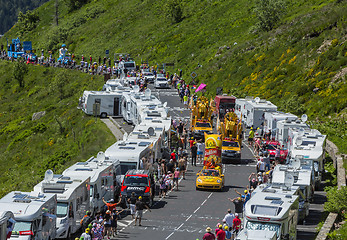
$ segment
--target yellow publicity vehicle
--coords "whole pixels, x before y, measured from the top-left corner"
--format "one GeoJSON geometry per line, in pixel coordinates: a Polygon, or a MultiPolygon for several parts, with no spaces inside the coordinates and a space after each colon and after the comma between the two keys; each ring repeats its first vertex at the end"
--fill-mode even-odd
{"type": "Polygon", "coordinates": [[[212,133],[213,129],[213,122],[211,117],[213,110],[210,102],[207,98],[202,96],[197,99],[196,104],[192,104],[191,119],[191,130],[192,136],[196,139],[204,139],[204,133],[208,133],[206,134],[212,133]]]}
{"type": "Polygon", "coordinates": [[[222,191],[224,187],[224,175],[222,174],[220,169],[203,169],[197,173],[196,186],[196,190],[205,189],[214,190],[218,190],[222,191]]]}
{"type": "Polygon", "coordinates": [[[224,121],[219,123],[219,131],[222,136],[222,152],[221,157],[223,163],[231,163],[229,162],[237,163],[241,163],[241,159],[242,137],[242,126],[240,121],[237,116],[234,112],[229,112],[225,114],[224,121]]]}

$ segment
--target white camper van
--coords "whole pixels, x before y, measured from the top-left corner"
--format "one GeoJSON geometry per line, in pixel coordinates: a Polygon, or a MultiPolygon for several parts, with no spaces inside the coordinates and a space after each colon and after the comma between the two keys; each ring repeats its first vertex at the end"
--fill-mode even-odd
{"type": "Polygon", "coordinates": [[[104,206],[102,199],[103,197],[107,201],[115,198],[114,193],[114,185],[116,178],[114,171],[114,166],[118,164],[112,162],[114,161],[106,160],[103,152],[99,152],[96,158],[92,157],[85,162],[78,162],[73,165],[64,171],[62,175],[67,176],[74,178],[80,177],[81,175],[90,177],[90,189],[89,193],[90,199],[90,207],[92,214],[96,213],[98,211],[102,211],[104,206]]]}
{"type": "Polygon", "coordinates": [[[277,121],[277,128],[276,135],[275,139],[280,142],[280,144],[286,146],[284,147],[289,148],[288,143],[288,133],[289,129],[298,129],[302,128],[305,129],[309,129],[309,126],[304,122],[299,119],[294,120],[290,120],[289,119],[285,120],[277,121]]]}
{"type": "Polygon", "coordinates": [[[298,219],[299,197],[295,195],[286,195],[264,192],[259,192],[253,196],[245,205],[243,230],[237,235],[236,239],[253,239],[257,237],[256,239],[296,239],[296,228],[298,219]]]}
{"type": "Polygon", "coordinates": [[[13,213],[10,211],[4,210],[6,211],[0,211],[0,238],[1,240],[4,239],[4,240],[9,239],[12,233],[12,231],[15,225],[15,222],[13,213]]]}
{"type": "Polygon", "coordinates": [[[47,170],[45,175],[45,179],[34,187],[35,191],[46,193],[53,193],[57,194],[57,208],[56,212],[57,218],[57,233],[56,238],[68,238],[74,233],[81,227],[80,222],[86,213],[86,211],[90,211],[90,200],[88,191],[90,188],[89,181],[90,183],[90,177],[82,174],[78,177],[73,177],[61,175],[54,175],[52,171],[47,170]]]}
{"type": "Polygon", "coordinates": [[[147,159],[150,163],[153,163],[153,151],[152,146],[153,148],[152,142],[146,139],[137,139],[127,140],[127,136],[125,134],[123,141],[119,141],[112,145],[105,151],[105,155],[106,159],[113,161],[119,161],[119,165],[116,171],[117,176],[116,177],[118,183],[122,182],[124,175],[128,170],[135,169],[143,169],[144,167],[141,161],[143,157],[147,159]]]}
{"type": "Polygon", "coordinates": [[[271,135],[274,137],[276,136],[277,128],[277,122],[282,120],[286,120],[293,121],[299,118],[297,116],[290,113],[276,112],[265,112],[264,115],[264,125],[263,127],[264,133],[268,132],[269,130],[271,131],[271,135]]]}
{"type": "Polygon", "coordinates": [[[111,79],[107,80],[105,84],[103,86],[102,91],[112,91],[124,89],[125,85],[124,80],[123,78],[119,78],[117,79],[111,79]]]}
{"type": "Polygon", "coordinates": [[[236,98],[235,107],[235,112],[238,118],[242,120],[243,123],[245,119],[244,116],[246,115],[247,111],[245,107],[247,101],[252,101],[253,99],[253,97],[247,97],[244,99],[236,98]]]}
{"type": "Polygon", "coordinates": [[[83,95],[79,101],[79,108],[88,115],[94,115],[95,113],[102,118],[109,116],[122,117],[121,101],[122,95],[125,90],[118,90],[116,91],[84,91],[83,95]]]}
{"type": "Polygon", "coordinates": [[[273,112],[277,111],[277,106],[273,104],[269,101],[264,100],[257,97],[258,98],[256,98],[252,100],[246,101],[245,105],[245,109],[246,111],[243,117],[246,127],[252,127],[252,125],[254,129],[260,128],[264,121],[264,116],[265,112],[273,112]]]}
{"type": "Polygon", "coordinates": [[[22,192],[12,191],[0,200],[0,211],[9,211],[13,212],[16,223],[15,224],[10,239],[13,240],[28,240],[32,239],[39,240],[48,240],[55,239],[56,235],[56,209],[57,205],[56,201],[57,199],[55,194],[48,194],[40,192],[22,192]]]}
{"type": "Polygon", "coordinates": [[[288,138],[288,143],[290,147],[289,150],[289,155],[293,158],[302,158],[305,160],[313,160],[315,186],[319,189],[322,179],[322,175],[324,171],[325,148],[326,136],[321,134],[318,130],[314,129],[299,129],[298,131],[294,131],[291,129],[289,129],[288,138]]]}
{"type": "Polygon", "coordinates": [[[303,221],[309,214],[309,209],[310,205],[309,201],[305,196],[301,190],[299,186],[297,186],[281,184],[271,183],[273,184],[262,184],[257,187],[252,193],[252,196],[259,192],[264,192],[280,194],[284,196],[287,195],[294,195],[299,196],[299,210],[298,208],[299,213],[299,217],[298,221],[303,221]]]}

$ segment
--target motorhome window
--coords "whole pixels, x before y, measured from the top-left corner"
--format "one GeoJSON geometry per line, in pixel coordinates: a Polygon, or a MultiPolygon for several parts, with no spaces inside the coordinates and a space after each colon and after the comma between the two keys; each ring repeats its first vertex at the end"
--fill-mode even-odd
{"type": "Polygon", "coordinates": [[[32,224],[31,222],[17,221],[16,222],[13,229],[12,234],[13,235],[19,235],[19,231],[30,231],[31,229],[31,224],[32,224]]]}
{"type": "Polygon", "coordinates": [[[134,68],[135,67],[135,63],[131,62],[125,62],[124,64],[124,68],[134,68]]]}
{"type": "Polygon", "coordinates": [[[315,173],[318,173],[319,169],[319,163],[316,161],[315,160],[313,164],[315,173]]]}
{"type": "Polygon", "coordinates": [[[222,146],[229,147],[239,147],[239,143],[237,142],[223,141],[222,144],[222,146]]]}
{"type": "Polygon", "coordinates": [[[164,129],[162,128],[155,128],[155,131],[162,131],[164,129]]]}
{"type": "Polygon", "coordinates": [[[95,103],[101,103],[101,99],[95,99],[95,103]]]}
{"type": "Polygon", "coordinates": [[[126,176],[124,180],[124,184],[122,185],[127,186],[148,186],[148,177],[136,176],[126,176]]]}
{"type": "Polygon", "coordinates": [[[197,122],[196,125],[196,127],[201,127],[210,128],[211,127],[210,123],[204,122],[197,122]]]}
{"type": "Polygon", "coordinates": [[[304,141],[306,140],[302,141],[302,144],[300,145],[306,146],[311,145],[315,146],[316,144],[316,142],[314,141],[304,141]]]}
{"type": "Polygon", "coordinates": [[[278,207],[265,206],[261,205],[256,205],[258,206],[255,206],[253,214],[259,215],[276,216],[277,216],[279,212],[278,211],[278,207]]]}
{"type": "Polygon", "coordinates": [[[58,202],[57,205],[57,214],[56,214],[58,218],[62,218],[66,216],[68,211],[68,205],[69,204],[65,203],[58,202]]]}
{"type": "Polygon", "coordinates": [[[137,163],[134,162],[130,163],[122,162],[120,163],[121,175],[125,175],[125,174],[128,170],[137,169],[137,163]]]}
{"type": "Polygon", "coordinates": [[[272,231],[276,232],[277,237],[279,237],[280,233],[280,224],[271,223],[267,223],[259,222],[248,221],[246,225],[246,229],[249,230],[259,230],[272,231]]]}

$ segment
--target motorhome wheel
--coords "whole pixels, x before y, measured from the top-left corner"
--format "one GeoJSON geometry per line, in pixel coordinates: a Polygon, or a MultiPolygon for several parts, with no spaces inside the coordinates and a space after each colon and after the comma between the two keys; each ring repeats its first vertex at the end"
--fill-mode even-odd
{"type": "Polygon", "coordinates": [[[107,117],[107,113],[104,112],[100,114],[100,118],[106,118],[107,117]]]}

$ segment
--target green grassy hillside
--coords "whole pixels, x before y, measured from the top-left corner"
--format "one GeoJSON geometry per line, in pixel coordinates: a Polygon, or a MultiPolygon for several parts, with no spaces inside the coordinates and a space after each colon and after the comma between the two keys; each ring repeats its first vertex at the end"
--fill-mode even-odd
{"type": "MultiPolygon", "coordinates": [[[[346,119],[347,91],[345,75],[347,62],[346,35],[346,21],[347,1],[339,0],[300,0],[294,1],[284,0],[285,11],[279,19],[274,21],[273,30],[265,31],[257,28],[259,21],[255,10],[259,9],[259,0],[212,0],[206,1],[194,0],[190,1],[176,0],[100,0],[96,1],[92,0],[73,12],[62,2],[59,7],[59,26],[54,25],[54,1],[49,1],[35,11],[40,20],[32,23],[20,22],[4,36],[10,39],[18,36],[23,40],[32,40],[34,48],[56,51],[62,43],[66,43],[70,51],[80,57],[82,54],[96,58],[104,55],[105,50],[109,48],[111,57],[115,53],[130,53],[137,61],[148,60],[154,65],[166,62],[175,62],[175,68],[182,68],[185,79],[190,82],[190,72],[195,71],[198,75],[198,81],[207,83],[210,96],[214,94],[217,86],[223,87],[225,92],[233,94],[238,97],[257,96],[268,99],[278,105],[280,110],[300,115],[304,113],[308,114],[311,124],[329,135],[329,138],[336,142],[342,152],[347,152],[346,139],[347,134],[346,119]]],[[[3,37],[0,42],[6,42],[3,37]]]]}
{"type": "Polygon", "coordinates": [[[2,168],[0,175],[0,197],[12,190],[31,190],[36,183],[42,180],[46,169],[51,169],[57,174],[77,161],[84,161],[111,145],[115,140],[112,134],[100,120],[85,115],[82,111],[77,109],[78,99],[85,89],[99,89],[103,82],[101,77],[92,78],[85,74],[69,70],[46,68],[38,66],[28,66],[28,70],[24,77],[24,87],[20,87],[17,81],[12,79],[14,63],[0,61],[0,83],[2,87],[0,91],[0,164],[2,168]],[[45,115],[37,120],[32,120],[33,113],[45,111],[45,115]]]}

